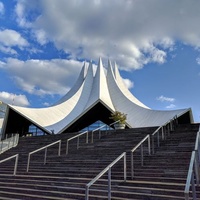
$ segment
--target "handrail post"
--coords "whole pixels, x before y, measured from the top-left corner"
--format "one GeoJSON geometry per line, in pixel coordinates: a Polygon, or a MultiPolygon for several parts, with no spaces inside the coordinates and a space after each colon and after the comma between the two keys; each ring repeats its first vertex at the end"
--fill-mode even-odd
{"type": "Polygon", "coordinates": [[[68,150],[69,146],[68,148],[69,142],[69,140],[67,140],[66,147],[66,155],[68,154],[68,150]]]}
{"type": "Polygon", "coordinates": [[[108,200],[111,200],[111,167],[109,167],[108,174],[108,200]]]}
{"type": "Polygon", "coordinates": [[[19,155],[18,153],[15,159],[14,173],[12,174],[15,176],[17,171],[18,161],[19,155]]]}
{"type": "Polygon", "coordinates": [[[86,185],[85,198],[85,200],[89,200],[89,187],[90,186],[86,185]]]}
{"type": "Polygon", "coordinates": [[[162,126],[161,130],[162,128],[162,140],[164,140],[164,127],[162,126]]]}
{"type": "Polygon", "coordinates": [[[160,140],[159,133],[160,133],[158,129],[157,136],[157,147],[160,147],[160,140]]]}
{"type": "Polygon", "coordinates": [[[150,140],[150,136],[149,134],[148,141],[148,152],[150,156],[151,154],[151,145],[150,140]]]}
{"type": "Polygon", "coordinates": [[[131,150],[131,179],[133,179],[134,173],[134,167],[133,164],[134,166],[133,159],[133,152],[131,150]]]}
{"type": "Polygon", "coordinates": [[[8,138],[8,150],[10,147],[10,138],[8,138]]]}
{"type": "Polygon", "coordinates": [[[196,200],[196,192],[194,178],[194,171],[192,174],[192,192],[193,200],[196,200]]]}
{"type": "Polygon", "coordinates": [[[152,154],[154,154],[155,153],[154,148],[154,135],[152,135],[152,154]]]}
{"type": "Polygon", "coordinates": [[[92,144],[93,142],[93,132],[95,131],[92,131],[91,142],[92,144]]]}
{"type": "Polygon", "coordinates": [[[88,144],[88,134],[89,134],[87,130],[86,137],[86,144],[88,144]]]}
{"type": "Polygon", "coordinates": [[[77,137],[77,149],[79,149],[79,137],[77,137]]]}
{"type": "Polygon", "coordinates": [[[47,148],[45,148],[45,152],[44,161],[44,166],[46,164],[47,152],[47,148]]]}
{"type": "Polygon", "coordinates": [[[126,182],[127,178],[127,172],[126,159],[126,152],[124,155],[124,182],[126,182]]]}
{"type": "Polygon", "coordinates": [[[168,136],[170,136],[170,131],[171,131],[170,127],[170,123],[168,123],[168,136]]]}
{"type": "Polygon", "coordinates": [[[13,142],[12,146],[14,146],[15,142],[15,137],[17,136],[13,136],[12,139],[12,144],[13,142]]]}
{"type": "Polygon", "coordinates": [[[3,139],[1,142],[1,153],[3,149],[3,139]]]}
{"type": "Polygon", "coordinates": [[[62,155],[61,154],[61,141],[60,139],[58,151],[58,156],[62,155]]]}
{"type": "Polygon", "coordinates": [[[199,151],[195,151],[195,155],[194,168],[195,173],[196,181],[197,186],[199,186],[199,166],[198,153],[197,152],[199,151]]]}
{"type": "Polygon", "coordinates": [[[30,153],[28,156],[27,169],[26,171],[28,172],[29,171],[30,159],[30,155],[31,157],[30,153]]]}
{"type": "Polygon", "coordinates": [[[143,144],[141,144],[141,166],[143,166],[143,144]]]}

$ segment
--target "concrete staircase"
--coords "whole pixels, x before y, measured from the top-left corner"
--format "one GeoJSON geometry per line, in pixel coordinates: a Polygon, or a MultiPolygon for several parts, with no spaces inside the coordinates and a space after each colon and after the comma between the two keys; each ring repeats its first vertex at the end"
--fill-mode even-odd
{"type": "MultiPolygon", "coordinates": [[[[167,200],[184,199],[184,190],[191,153],[194,148],[195,137],[198,129],[198,125],[180,125],[176,131],[174,131],[166,141],[162,141],[160,147],[155,149],[155,155],[148,156],[147,145],[144,148],[144,166],[140,166],[140,150],[134,154],[135,172],[134,180],[131,179],[130,166],[130,150],[148,134],[154,133],[155,128],[133,129],[129,129],[121,131],[112,131],[108,134],[103,134],[100,141],[95,133],[94,143],[85,144],[85,137],[80,138],[80,148],[76,151],[76,141],[71,141],[68,155],[65,155],[66,149],[66,140],[78,133],[73,133],[58,135],[20,138],[18,146],[0,155],[0,160],[12,155],[19,153],[19,163],[16,177],[12,175],[14,164],[14,160],[8,161],[0,165],[0,199],[4,200],[25,199],[33,199],[44,200],[51,199],[55,200],[78,199],[85,199],[85,185],[123,152],[127,152],[127,181],[123,182],[123,161],[119,161],[112,169],[112,199],[121,200],[130,199],[134,200],[138,199],[161,200],[167,200]],[[29,152],[55,141],[62,139],[62,145],[61,156],[57,156],[58,147],[56,145],[48,149],[47,164],[43,165],[44,152],[40,152],[34,155],[31,159],[30,169],[28,173],[26,171],[27,160],[29,152]]],[[[107,173],[90,188],[90,199],[108,199],[107,194],[107,173]]]]}

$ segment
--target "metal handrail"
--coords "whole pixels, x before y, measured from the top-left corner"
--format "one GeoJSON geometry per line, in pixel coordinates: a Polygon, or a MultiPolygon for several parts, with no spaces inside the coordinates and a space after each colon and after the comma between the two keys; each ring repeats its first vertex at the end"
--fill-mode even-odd
{"type": "Polygon", "coordinates": [[[15,158],[15,163],[13,175],[15,176],[17,171],[18,162],[19,154],[15,154],[15,155],[9,157],[0,161],[0,163],[2,163],[12,159],[15,158]]]}
{"type": "Polygon", "coordinates": [[[70,141],[77,138],[77,149],[79,149],[79,137],[83,135],[87,134],[86,137],[86,143],[88,143],[88,131],[86,131],[84,132],[79,134],[68,139],[67,138],[66,149],[66,156],[68,154],[69,148],[69,141],[70,141]]]}
{"type": "Polygon", "coordinates": [[[169,136],[170,135],[170,131],[174,130],[177,123],[177,115],[174,116],[174,117],[169,120],[164,124],[159,127],[151,134],[152,140],[152,154],[154,154],[154,148],[155,150],[154,142],[154,138],[157,133],[157,147],[161,146],[160,145],[160,138],[159,133],[160,135],[160,129],[161,131],[162,136],[162,140],[165,140],[166,138],[166,134],[167,132],[169,136]]]}
{"type": "Polygon", "coordinates": [[[195,182],[194,179],[194,169],[193,171],[196,155],[195,156],[196,152],[194,151],[193,150],[191,157],[189,168],[189,169],[186,182],[184,193],[185,195],[185,200],[189,200],[189,197],[190,185],[192,185],[192,190],[193,200],[196,200],[197,199],[196,196],[195,182]]]}
{"type": "MultiPolygon", "coordinates": [[[[69,141],[70,141],[77,138],[77,149],[79,149],[79,137],[85,135],[86,133],[86,144],[88,144],[88,139],[89,131],[84,131],[84,132],[72,137],[68,139],[67,138],[66,147],[66,156],[69,152],[69,141]]],[[[92,144],[93,142],[93,133],[98,130],[102,129],[104,127],[108,125],[105,125],[107,124],[103,125],[92,131],[91,142],[92,144]]],[[[119,120],[110,124],[109,125],[109,126],[114,125],[114,124],[119,122],[119,120]]],[[[99,140],[100,138],[100,132],[99,134],[99,140]]]]}
{"type": "Polygon", "coordinates": [[[108,200],[111,200],[111,169],[117,162],[123,158],[124,158],[124,181],[126,181],[126,152],[123,153],[119,156],[110,164],[103,170],[93,179],[86,185],[85,198],[85,200],[88,200],[89,198],[89,188],[98,180],[107,172],[108,172],[108,200]]]}
{"type": "MultiPolygon", "coordinates": [[[[97,129],[92,130],[91,143],[93,143],[93,134],[94,132],[99,130],[99,140],[101,138],[101,134],[100,129],[104,128],[106,126],[107,128],[107,125],[105,124],[100,127],[96,128],[97,129]]],[[[118,123],[120,120],[114,122],[110,124],[109,123],[109,127],[113,125],[118,123]]],[[[106,131],[107,131],[107,130],[106,129],[106,131]]]]}
{"type": "Polygon", "coordinates": [[[44,166],[46,164],[47,152],[47,148],[56,144],[59,143],[58,152],[58,156],[60,156],[61,148],[61,140],[59,140],[57,141],[45,146],[33,151],[28,154],[27,170],[27,173],[29,171],[30,161],[30,159],[31,155],[35,153],[45,149],[44,162],[44,166]]]}
{"type": "Polygon", "coordinates": [[[11,134],[13,135],[9,138],[5,138],[7,139],[0,141],[0,154],[4,152],[13,147],[17,146],[19,139],[19,134],[11,134]]]}
{"type": "Polygon", "coordinates": [[[135,152],[140,146],[141,150],[141,166],[143,166],[143,160],[144,162],[143,153],[143,144],[148,138],[148,151],[150,156],[151,152],[150,141],[150,136],[149,134],[143,138],[131,151],[131,177],[133,180],[134,173],[134,169],[133,156],[133,152],[135,152]]]}
{"type": "Polygon", "coordinates": [[[192,150],[192,153],[189,168],[186,183],[184,192],[185,196],[185,200],[189,200],[190,185],[192,188],[192,192],[193,200],[195,200],[197,199],[196,195],[196,191],[194,177],[196,178],[196,185],[200,185],[198,184],[200,183],[199,176],[200,155],[199,151],[200,151],[199,145],[200,147],[200,133],[198,130],[195,143],[195,148],[193,152],[192,150]]]}

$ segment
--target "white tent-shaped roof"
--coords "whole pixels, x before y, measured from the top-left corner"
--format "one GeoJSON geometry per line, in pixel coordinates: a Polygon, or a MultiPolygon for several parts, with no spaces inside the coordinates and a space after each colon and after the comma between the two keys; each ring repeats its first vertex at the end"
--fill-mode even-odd
{"type": "MultiPolygon", "coordinates": [[[[120,75],[116,64],[112,68],[110,61],[108,63],[108,67],[107,71],[103,66],[101,59],[99,59],[98,68],[97,66],[96,73],[91,62],[87,68],[85,63],[76,83],[69,92],[54,105],[46,108],[28,108],[9,105],[6,113],[4,123],[2,128],[4,132],[8,132],[12,130],[7,126],[11,126],[11,120],[15,115],[15,120],[19,119],[19,124],[12,124],[15,129],[21,129],[20,126],[23,126],[23,123],[29,124],[33,124],[48,133],[49,133],[53,130],[55,134],[61,133],[67,130],[78,130],[77,126],[84,127],[83,119],[92,122],[92,119],[97,120],[102,120],[104,108],[109,113],[116,111],[119,111],[127,114],[127,127],[131,128],[138,127],[143,127],[158,126],[162,125],[176,115],[178,117],[188,112],[189,114],[190,122],[193,121],[192,116],[191,109],[185,109],[165,111],[152,110],[146,106],[135,97],[133,95],[126,87],[120,75]],[[75,129],[70,129],[71,126],[75,129]]],[[[108,114],[105,114],[104,118],[108,118],[108,114]]],[[[106,123],[109,119],[105,119],[106,123]]]]}

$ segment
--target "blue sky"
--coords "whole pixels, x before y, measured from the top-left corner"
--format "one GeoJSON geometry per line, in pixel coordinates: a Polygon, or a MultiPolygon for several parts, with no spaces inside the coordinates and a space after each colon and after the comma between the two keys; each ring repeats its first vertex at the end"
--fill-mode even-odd
{"type": "Polygon", "coordinates": [[[152,109],[166,110],[192,107],[195,122],[200,122],[200,96],[199,92],[200,80],[200,28],[199,24],[200,18],[200,1],[192,0],[175,1],[171,0],[123,0],[119,1],[113,0],[106,1],[96,0],[58,0],[36,0],[32,1],[22,0],[0,0],[0,100],[12,104],[29,107],[42,107],[51,105],[61,98],[74,84],[84,62],[92,60],[96,63],[100,56],[106,68],[108,59],[117,63],[121,74],[130,90],[139,100],[152,109]]]}

